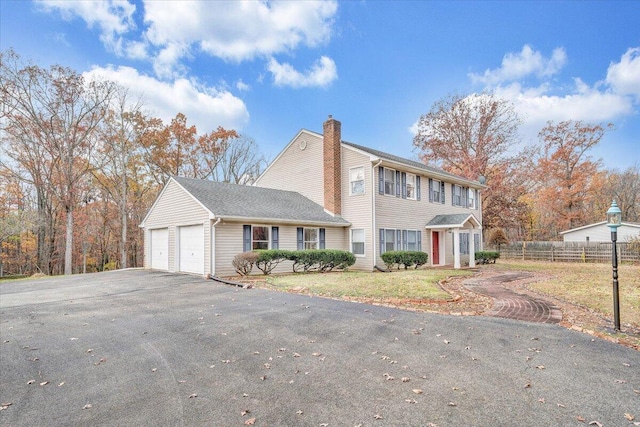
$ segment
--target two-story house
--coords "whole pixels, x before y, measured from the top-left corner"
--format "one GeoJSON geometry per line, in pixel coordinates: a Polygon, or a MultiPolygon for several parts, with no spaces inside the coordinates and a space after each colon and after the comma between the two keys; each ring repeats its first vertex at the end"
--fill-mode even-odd
{"type": "MultiPolygon", "coordinates": [[[[326,248],[348,250],[355,254],[357,262],[352,268],[369,271],[384,266],[380,254],[393,250],[420,250],[429,253],[429,266],[452,265],[459,269],[463,264],[474,265],[473,253],[481,248],[482,211],[480,193],[484,185],[411,160],[341,140],[341,122],[329,116],[321,134],[302,129],[279,154],[251,187],[174,177],[165,186],[141,225],[145,231],[145,267],[204,274],[233,275],[232,257],[243,251],[259,249],[305,249],[326,248]]],[[[282,269],[286,272],[291,267],[283,264],[282,269]]]]}

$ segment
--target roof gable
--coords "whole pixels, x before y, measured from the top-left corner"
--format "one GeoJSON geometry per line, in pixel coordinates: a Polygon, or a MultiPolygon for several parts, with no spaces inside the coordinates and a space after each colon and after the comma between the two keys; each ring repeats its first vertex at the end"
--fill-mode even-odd
{"type": "MultiPolygon", "coordinates": [[[[600,222],[591,224],[571,229],[560,232],[559,234],[562,235],[591,228],[594,228],[602,226],[607,224],[607,221],[602,221],[600,222]]],[[[623,221],[621,224],[622,226],[626,226],[640,229],[640,224],[628,222],[623,221]]]]}
{"type": "Polygon", "coordinates": [[[442,215],[437,215],[431,220],[426,224],[425,228],[430,229],[459,228],[463,228],[466,223],[471,222],[475,229],[481,227],[481,224],[478,220],[473,214],[444,214],[442,215]]]}

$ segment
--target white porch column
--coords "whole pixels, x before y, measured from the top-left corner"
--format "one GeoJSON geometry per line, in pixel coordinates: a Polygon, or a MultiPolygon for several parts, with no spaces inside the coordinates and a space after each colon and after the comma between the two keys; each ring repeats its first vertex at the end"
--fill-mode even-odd
{"type": "Polygon", "coordinates": [[[456,269],[460,269],[461,267],[460,252],[460,245],[459,230],[454,228],[453,232],[453,236],[454,256],[454,268],[456,269]]]}
{"type": "Polygon", "coordinates": [[[475,267],[475,246],[473,229],[469,229],[469,267],[475,267]]]}

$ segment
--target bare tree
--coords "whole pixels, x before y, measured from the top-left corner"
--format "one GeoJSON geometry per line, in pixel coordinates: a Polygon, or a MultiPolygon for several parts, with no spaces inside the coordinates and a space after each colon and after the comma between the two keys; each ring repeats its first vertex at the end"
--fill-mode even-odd
{"type": "Polygon", "coordinates": [[[267,163],[266,159],[259,151],[258,146],[252,138],[241,135],[236,138],[229,139],[222,142],[218,162],[213,172],[213,177],[215,181],[235,183],[238,184],[252,184],[257,178],[263,170],[267,163]]]}
{"type": "MultiPolygon", "coordinates": [[[[72,274],[73,232],[73,212],[78,202],[79,191],[85,178],[90,174],[95,164],[94,159],[98,143],[97,128],[105,116],[111,98],[116,90],[113,82],[88,81],[71,69],[57,65],[45,69],[32,65],[22,65],[19,55],[11,51],[2,55],[0,86],[3,103],[8,103],[3,115],[9,135],[15,140],[23,141],[31,147],[36,146],[49,162],[45,167],[51,175],[51,189],[61,201],[66,218],[66,228],[64,273],[72,274]]],[[[19,163],[30,155],[24,155],[14,159],[19,163]]]]}

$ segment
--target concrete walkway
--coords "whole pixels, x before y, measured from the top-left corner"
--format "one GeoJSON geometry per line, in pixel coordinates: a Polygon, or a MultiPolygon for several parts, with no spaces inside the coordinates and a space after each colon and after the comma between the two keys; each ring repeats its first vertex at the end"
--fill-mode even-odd
{"type": "Polygon", "coordinates": [[[470,279],[464,282],[464,286],[468,289],[473,292],[491,297],[494,302],[492,309],[484,314],[489,316],[541,323],[559,323],[562,319],[562,313],[558,307],[542,298],[537,298],[529,295],[518,293],[507,288],[502,284],[531,277],[530,273],[518,272],[512,273],[505,273],[490,277],[470,279]]]}

